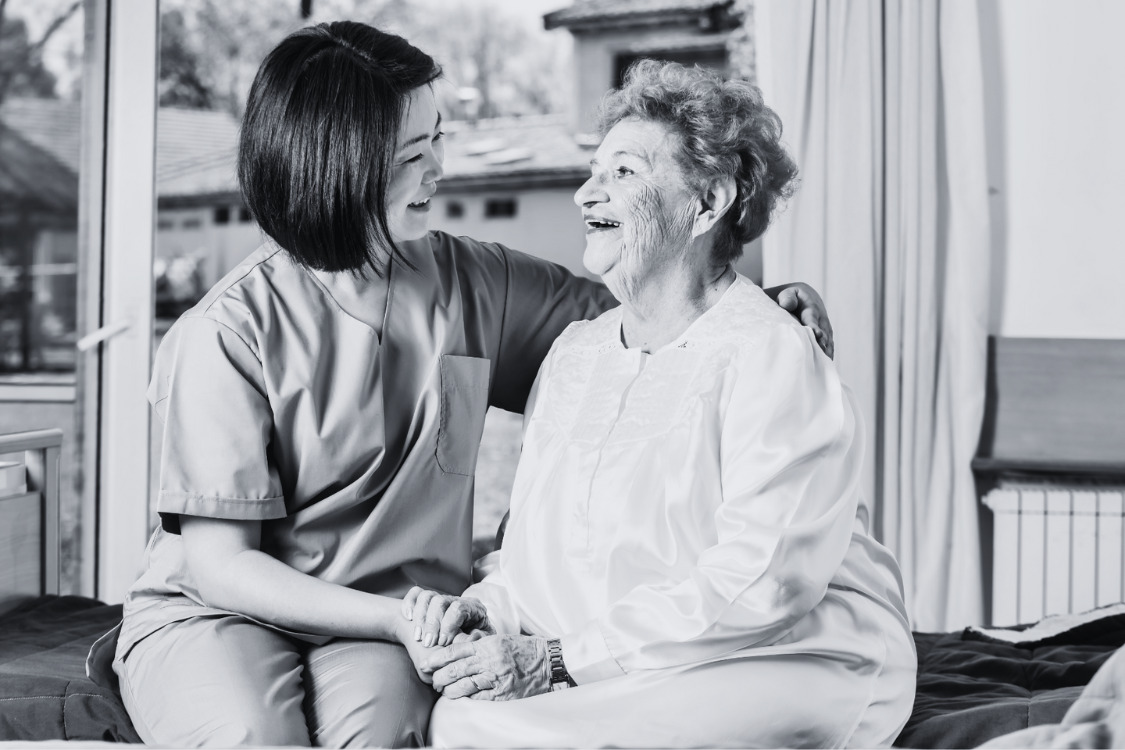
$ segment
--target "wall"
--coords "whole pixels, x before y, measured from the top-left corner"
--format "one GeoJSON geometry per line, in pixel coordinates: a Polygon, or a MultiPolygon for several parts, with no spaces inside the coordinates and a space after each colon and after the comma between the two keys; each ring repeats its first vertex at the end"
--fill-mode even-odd
{"type": "MultiPolygon", "coordinates": [[[[572,111],[572,126],[577,133],[594,131],[597,108],[604,93],[618,84],[615,78],[618,54],[635,55],[641,49],[650,51],[673,39],[682,40],[693,37],[704,39],[713,35],[694,24],[672,23],[638,28],[612,29],[604,31],[584,31],[574,36],[573,60],[575,72],[571,97],[576,104],[572,111]]],[[[699,63],[712,67],[726,68],[726,52],[721,50],[693,51],[684,49],[678,52],[668,50],[651,52],[657,57],[687,64],[699,63]]]]}
{"type": "MultiPolygon", "coordinates": [[[[535,189],[512,192],[467,193],[441,192],[434,197],[430,224],[432,228],[485,241],[494,241],[560,264],[577,274],[591,276],[582,265],[582,256],[585,246],[585,228],[579,211],[572,199],[576,188],[535,189]],[[484,219],[484,202],[492,197],[515,198],[518,202],[518,214],[512,219],[484,219]],[[446,213],[449,201],[460,202],[465,212],[460,219],[449,218],[446,213]]],[[[760,240],[746,245],[743,255],[735,265],[737,271],[760,284],[762,280],[762,261],[760,240]]]]}
{"type": "Polygon", "coordinates": [[[499,242],[512,248],[561,264],[574,272],[587,275],[582,265],[582,255],[585,245],[585,229],[579,210],[572,200],[577,185],[571,188],[526,189],[519,191],[460,193],[442,189],[433,199],[430,227],[456,235],[465,235],[479,240],[499,242]],[[517,202],[517,215],[512,218],[484,218],[484,202],[492,198],[514,198],[517,202]],[[450,201],[460,202],[464,210],[461,218],[447,217],[447,207],[450,201]]]}
{"type": "Polygon", "coordinates": [[[1119,40],[1125,24],[1125,1],[1101,0],[980,0],[981,26],[988,128],[994,250],[992,333],[1016,337],[1125,338],[1125,234],[1119,225],[1125,206],[1125,49],[1119,40]]]}
{"type": "Polygon", "coordinates": [[[263,239],[256,223],[240,220],[240,205],[232,204],[230,208],[230,221],[225,224],[215,224],[215,206],[192,208],[163,208],[159,210],[156,240],[156,257],[167,260],[182,256],[197,256],[201,258],[202,287],[208,289],[261,244],[263,239]]]}

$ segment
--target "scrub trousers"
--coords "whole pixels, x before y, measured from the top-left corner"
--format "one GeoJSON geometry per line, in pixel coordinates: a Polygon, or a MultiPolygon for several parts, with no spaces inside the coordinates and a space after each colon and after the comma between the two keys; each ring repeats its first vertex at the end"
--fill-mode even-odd
{"type": "Polygon", "coordinates": [[[140,737],[149,745],[184,747],[283,746],[368,747],[418,747],[425,743],[429,715],[437,694],[420,680],[404,647],[390,642],[335,639],[321,646],[297,640],[237,616],[192,618],[167,625],[138,642],[123,660],[114,662],[124,703],[140,737]]]}

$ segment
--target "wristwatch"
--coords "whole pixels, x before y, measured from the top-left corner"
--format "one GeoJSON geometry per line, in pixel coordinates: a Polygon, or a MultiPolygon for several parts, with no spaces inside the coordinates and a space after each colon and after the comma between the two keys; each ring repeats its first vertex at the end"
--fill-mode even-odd
{"type": "Polygon", "coordinates": [[[547,646],[550,663],[550,690],[555,691],[575,686],[574,682],[567,671],[563,659],[560,639],[555,638],[547,640],[547,646]]]}

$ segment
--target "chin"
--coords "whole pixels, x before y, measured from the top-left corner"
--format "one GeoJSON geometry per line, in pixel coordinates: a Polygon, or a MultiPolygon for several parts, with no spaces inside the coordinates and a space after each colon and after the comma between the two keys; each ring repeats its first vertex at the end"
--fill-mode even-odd
{"type": "Polygon", "coordinates": [[[605,274],[612,268],[616,259],[616,253],[611,257],[609,253],[604,249],[600,250],[592,248],[588,245],[583,255],[583,266],[591,273],[604,278],[605,274]]]}
{"type": "Polygon", "coordinates": [[[429,232],[428,226],[424,225],[422,227],[400,228],[392,232],[392,239],[397,243],[402,242],[406,242],[420,239],[426,236],[429,232]]]}

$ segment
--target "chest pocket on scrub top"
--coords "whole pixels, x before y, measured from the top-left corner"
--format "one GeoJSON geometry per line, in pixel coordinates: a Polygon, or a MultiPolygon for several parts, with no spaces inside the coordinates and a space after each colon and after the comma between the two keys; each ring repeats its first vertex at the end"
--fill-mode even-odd
{"type": "Polygon", "coordinates": [[[455,355],[442,355],[440,362],[441,394],[439,423],[437,437],[436,458],[439,466],[446,474],[470,475],[474,472],[488,404],[488,388],[490,369],[490,359],[455,355]]]}

